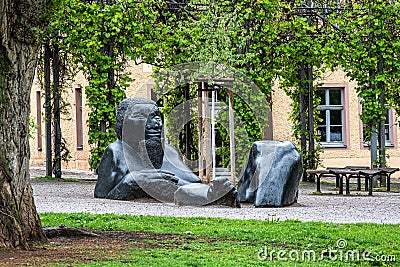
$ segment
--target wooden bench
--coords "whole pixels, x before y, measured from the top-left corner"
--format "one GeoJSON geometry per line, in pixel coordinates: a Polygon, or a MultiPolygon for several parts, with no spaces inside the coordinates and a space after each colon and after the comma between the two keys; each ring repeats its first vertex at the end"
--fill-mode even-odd
{"type": "Polygon", "coordinates": [[[317,179],[316,178],[317,188],[317,192],[321,193],[321,188],[320,184],[321,177],[325,176],[336,177],[336,185],[339,189],[339,194],[343,194],[343,181],[345,178],[346,186],[346,194],[350,194],[350,179],[356,177],[357,179],[357,190],[361,190],[361,177],[365,177],[365,189],[369,195],[372,195],[373,183],[373,177],[378,175],[382,175],[386,177],[387,181],[387,191],[390,191],[390,176],[397,171],[399,171],[399,168],[383,168],[369,169],[368,167],[360,166],[347,166],[344,168],[336,168],[332,167],[325,169],[307,169],[306,172],[309,175],[315,175],[317,179]]]}
{"type": "Polygon", "coordinates": [[[396,172],[399,171],[399,168],[377,168],[383,172],[384,173],[382,174],[386,176],[386,180],[387,190],[389,192],[391,188],[390,187],[390,183],[391,175],[396,172]]]}
{"type": "MultiPolygon", "coordinates": [[[[380,171],[377,175],[384,176],[386,179],[386,184],[387,190],[389,193],[390,189],[390,183],[391,175],[396,172],[399,171],[399,168],[378,168],[370,169],[369,167],[363,166],[346,166],[346,168],[348,168],[352,170],[361,170],[359,171],[367,170],[380,171]]],[[[369,190],[368,184],[369,176],[371,175],[360,172],[360,176],[365,176],[365,189],[366,191],[369,190]]],[[[357,190],[361,190],[360,179],[359,177],[358,182],[357,190]]]]}
{"type": "Polygon", "coordinates": [[[306,172],[309,176],[310,175],[314,176],[315,175],[317,179],[316,178],[317,188],[317,192],[321,193],[320,182],[320,178],[323,176],[332,176],[332,174],[329,170],[323,169],[307,169],[306,172]]]}

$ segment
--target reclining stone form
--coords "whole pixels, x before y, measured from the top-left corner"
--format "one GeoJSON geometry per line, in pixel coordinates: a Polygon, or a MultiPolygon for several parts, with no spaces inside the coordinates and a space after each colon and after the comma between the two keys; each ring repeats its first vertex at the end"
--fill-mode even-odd
{"type": "Polygon", "coordinates": [[[98,167],[98,179],[94,193],[95,198],[104,198],[124,200],[130,200],[143,197],[151,197],[164,202],[173,202],[178,205],[198,205],[219,204],[231,206],[240,206],[237,200],[237,192],[234,186],[225,178],[217,179],[209,186],[201,183],[200,179],[182,162],[177,151],[163,142],[162,137],[163,118],[155,102],[147,99],[137,98],[127,98],[120,103],[117,113],[117,123],[115,129],[118,140],[108,146],[98,167]]]}

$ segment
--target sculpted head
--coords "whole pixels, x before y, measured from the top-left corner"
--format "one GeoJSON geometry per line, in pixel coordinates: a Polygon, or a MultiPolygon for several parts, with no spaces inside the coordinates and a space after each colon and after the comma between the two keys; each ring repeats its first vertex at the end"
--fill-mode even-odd
{"type": "Polygon", "coordinates": [[[126,129],[129,130],[129,134],[136,133],[138,137],[141,137],[143,132],[145,139],[156,138],[161,138],[162,132],[163,123],[163,119],[162,115],[159,110],[157,104],[153,101],[148,99],[140,98],[128,98],[120,102],[117,112],[116,121],[115,131],[117,134],[118,139],[123,140],[122,131],[126,129]],[[129,124],[124,126],[124,123],[129,124]]]}
{"type": "Polygon", "coordinates": [[[161,139],[163,124],[162,116],[157,106],[154,106],[151,111],[148,117],[146,122],[145,135],[145,139],[147,140],[153,138],[161,139]]]}
{"type": "Polygon", "coordinates": [[[128,146],[127,149],[133,149],[138,155],[142,162],[143,166],[151,167],[152,166],[157,169],[161,168],[163,157],[163,150],[162,133],[163,121],[162,116],[155,102],[149,99],[137,98],[129,98],[122,101],[119,106],[117,114],[117,118],[116,131],[119,139],[123,141],[124,146],[128,146]],[[121,119],[124,121],[121,123],[121,119]]]}

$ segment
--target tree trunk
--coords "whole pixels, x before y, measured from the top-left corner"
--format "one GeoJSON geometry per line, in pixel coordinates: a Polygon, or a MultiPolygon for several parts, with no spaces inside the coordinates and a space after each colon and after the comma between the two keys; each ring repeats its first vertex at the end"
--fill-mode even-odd
{"type": "Polygon", "coordinates": [[[11,247],[28,248],[28,240],[35,240],[45,241],[45,238],[33,199],[33,192],[30,184],[29,171],[28,121],[30,112],[30,92],[37,61],[37,54],[39,45],[38,35],[33,29],[45,25],[44,16],[48,0],[28,0],[24,1],[8,0],[1,0],[0,5],[0,107],[1,112],[0,119],[0,247],[11,247]]]}

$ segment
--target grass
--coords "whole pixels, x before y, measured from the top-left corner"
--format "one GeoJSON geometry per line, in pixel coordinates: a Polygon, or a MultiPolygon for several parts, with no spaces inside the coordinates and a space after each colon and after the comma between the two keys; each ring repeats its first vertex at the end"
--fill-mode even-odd
{"type": "Polygon", "coordinates": [[[400,225],[388,225],[360,223],[356,224],[345,224],[314,222],[302,222],[294,220],[282,221],[276,219],[264,220],[237,220],[213,218],[189,218],[142,216],[114,215],[110,214],[100,215],[81,213],[64,214],[60,213],[40,213],[43,226],[56,226],[62,224],[72,227],[81,227],[100,228],[106,230],[121,230],[180,235],[185,242],[175,242],[175,240],[145,240],[150,243],[157,243],[156,247],[136,248],[130,249],[116,254],[107,261],[86,263],[78,266],[400,266],[397,262],[393,261],[392,255],[400,260],[400,225]],[[366,255],[368,259],[378,256],[385,256],[392,261],[373,261],[363,260],[362,253],[366,251],[371,254],[366,255]],[[353,258],[347,251],[356,251],[360,253],[360,261],[353,258]],[[315,251],[317,260],[306,256],[315,251]]]}

